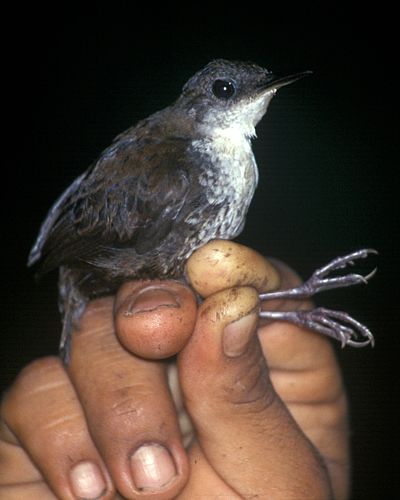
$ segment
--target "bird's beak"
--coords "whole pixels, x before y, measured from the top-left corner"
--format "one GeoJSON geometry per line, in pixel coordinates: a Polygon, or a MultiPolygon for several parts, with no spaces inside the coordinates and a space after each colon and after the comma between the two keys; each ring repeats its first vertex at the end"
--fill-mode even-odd
{"type": "Polygon", "coordinates": [[[273,74],[269,74],[264,82],[260,84],[259,88],[261,92],[272,90],[277,90],[282,87],[290,84],[304,77],[312,74],[312,71],[303,71],[305,72],[300,72],[292,75],[281,77],[273,74]]]}

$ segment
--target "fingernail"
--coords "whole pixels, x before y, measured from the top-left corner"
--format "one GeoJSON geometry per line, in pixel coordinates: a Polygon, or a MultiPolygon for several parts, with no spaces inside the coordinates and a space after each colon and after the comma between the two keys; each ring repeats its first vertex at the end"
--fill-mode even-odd
{"type": "Polygon", "coordinates": [[[124,305],[124,315],[129,316],[142,312],[146,312],[154,310],[161,306],[168,307],[181,307],[175,295],[167,289],[155,286],[149,286],[142,290],[126,301],[126,305],[124,305]]]}
{"type": "Polygon", "coordinates": [[[80,499],[96,499],[101,497],[106,492],[106,485],[99,468],[96,464],[88,461],[84,461],[79,463],[72,468],[70,472],[70,480],[74,494],[80,499]]]}
{"type": "Polygon", "coordinates": [[[176,475],[176,469],[172,457],[166,448],[157,444],[142,445],[131,457],[131,469],[134,482],[138,490],[156,490],[160,489],[171,481],[176,475]]]}
{"type": "Polygon", "coordinates": [[[243,354],[245,351],[253,333],[258,319],[258,312],[253,312],[227,325],[224,330],[223,339],[223,349],[226,356],[231,357],[237,357],[243,354]]]}

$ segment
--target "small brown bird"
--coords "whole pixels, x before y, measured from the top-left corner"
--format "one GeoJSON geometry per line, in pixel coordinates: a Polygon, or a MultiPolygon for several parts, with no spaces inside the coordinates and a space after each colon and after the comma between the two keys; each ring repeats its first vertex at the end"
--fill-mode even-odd
{"type": "MultiPolygon", "coordinates": [[[[89,300],[104,295],[114,293],[123,282],[130,279],[157,278],[182,278],[185,262],[194,250],[212,239],[232,239],[240,233],[258,181],[258,172],[250,141],[255,135],[255,127],[267,110],[268,104],[279,88],[295,81],[310,73],[306,72],[280,78],[255,64],[220,60],[211,62],[188,81],[175,103],[143,120],[118,136],[85,173],[79,176],[54,204],[41,227],[37,240],[30,253],[28,266],[41,261],[40,275],[60,266],[59,292],[63,326],[60,348],[63,358],[68,362],[70,338],[73,327],[78,328],[81,315],[89,300]]],[[[343,345],[363,346],[374,342],[369,330],[345,313],[319,308],[311,311],[279,312],[260,312],[261,316],[300,324],[340,340],[343,345]]],[[[337,259],[318,271],[303,285],[294,289],[260,295],[262,301],[278,297],[308,297],[321,290],[367,282],[373,273],[365,277],[357,274],[327,278],[328,272],[348,266],[355,259],[365,257],[374,250],[362,250],[337,259]]]]}

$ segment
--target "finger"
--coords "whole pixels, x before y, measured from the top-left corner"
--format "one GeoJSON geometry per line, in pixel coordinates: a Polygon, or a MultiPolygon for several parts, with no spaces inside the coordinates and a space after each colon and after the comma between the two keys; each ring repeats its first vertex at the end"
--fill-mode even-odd
{"type": "Polygon", "coordinates": [[[268,375],[268,370],[255,332],[258,320],[258,294],[253,288],[236,288],[217,293],[209,297],[200,307],[196,327],[192,337],[178,359],[179,373],[186,406],[196,429],[200,447],[218,475],[240,495],[245,496],[252,494],[268,497],[297,498],[300,490],[304,498],[324,498],[329,495],[329,485],[325,471],[317,453],[301,431],[275,392],[268,375]]]}
{"type": "Polygon", "coordinates": [[[115,303],[115,314],[114,318],[117,336],[126,349],[138,355],[148,359],[161,359],[169,357],[180,351],[192,333],[196,317],[197,308],[196,299],[189,288],[178,282],[154,281],[139,281],[125,283],[118,292],[115,303]]]}
{"type": "Polygon", "coordinates": [[[279,274],[271,263],[257,252],[243,245],[228,240],[213,240],[195,251],[188,260],[186,267],[186,275],[191,285],[203,298],[221,290],[238,286],[251,286],[260,292],[265,292],[277,289],[280,283],[280,278],[279,274]]]}
{"type": "MultiPolygon", "coordinates": [[[[187,456],[182,444],[174,407],[166,380],[164,362],[147,360],[134,356],[121,346],[113,331],[112,298],[93,301],[88,307],[81,321],[80,330],[73,335],[69,372],[83,405],[92,437],[103,458],[119,492],[126,498],[139,498],[153,497],[157,492],[157,498],[173,498],[184,485],[188,474],[187,456]]],[[[128,318],[136,335],[145,337],[143,316],[157,314],[159,300],[161,309],[165,310],[165,294],[160,295],[156,287],[154,297],[149,290],[137,298],[135,305],[141,312],[139,321],[135,313],[128,318]],[[146,311],[146,306],[150,301],[153,306],[146,311]]],[[[182,286],[171,282],[171,293],[178,297],[177,304],[181,304],[182,286]]],[[[165,328],[161,323],[152,328],[157,334],[165,328]]],[[[173,315],[181,315],[180,306],[171,308],[173,315]]]]}
{"type": "Polygon", "coordinates": [[[70,500],[78,498],[112,498],[114,489],[109,475],[102,459],[93,443],[86,426],[85,417],[64,369],[58,358],[51,357],[38,360],[28,366],[23,370],[3,401],[2,408],[3,425],[1,430],[2,478],[0,483],[3,487],[4,498],[54,498],[51,492],[61,499],[70,500]]]}

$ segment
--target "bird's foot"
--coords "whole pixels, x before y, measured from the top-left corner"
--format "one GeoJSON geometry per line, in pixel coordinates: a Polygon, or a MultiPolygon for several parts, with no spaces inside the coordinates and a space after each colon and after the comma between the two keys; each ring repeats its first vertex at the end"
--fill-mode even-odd
{"type": "Polygon", "coordinates": [[[372,272],[365,276],[353,273],[342,276],[330,277],[326,276],[334,270],[342,269],[353,264],[356,259],[365,258],[370,254],[377,254],[378,252],[372,249],[363,249],[333,260],[325,266],[316,270],[308,280],[300,286],[287,290],[282,290],[274,292],[270,292],[260,295],[260,300],[269,300],[279,298],[292,298],[297,299],[308,298],[319,292],[326,290],[350,286],[363,283],[366,284],[373,277],[376,272],[376,267],[372,272]]]}
{"type": "MultiPolygon", "coordinates": [[[[260,311],[260,317],[268,319],[287,321],[302,326],[331,337],[341,342],[342,347],[349,345],[356,347],[363,347],[369,344],[374,345],[374,339],[372,334],[368,329],[345,312],[335,311],[323,308],[318,308],[308,311],[301,310],[295,311],[260,311]]],[[[283,298],[298,299],[308,298],[321,291],[350,286],[362,283],[366,284],[376,272],[376,267],[372,272],[365,276],[353,273],[341,276],[327,277],[331,272],[354,264],[355,259],[365,258],[370,254],[378,254],[374,249],[363,249],[333,260],[325,266],[315,271],[305,283],[295,288],[260,294],[261,301],[283,298]]]]}
{"type": "Polygon", "coordinates": [[[369,344],[374,345],[374,337],[367,327],[357,321],[348,314],[344,312],[327,309],[322,307],[311,310],[285,311],[260,311],[260,317],[275,320],[286,321],[333,338],[339,341],[342,347],[348,345],[354,347],[363,347],[369,344]]]}

